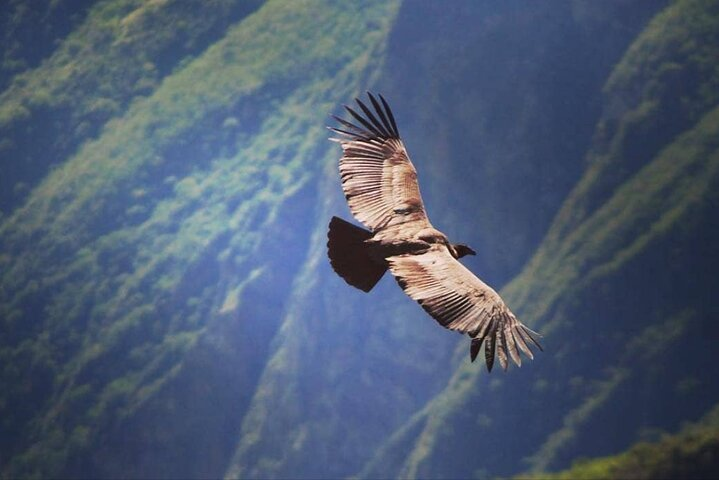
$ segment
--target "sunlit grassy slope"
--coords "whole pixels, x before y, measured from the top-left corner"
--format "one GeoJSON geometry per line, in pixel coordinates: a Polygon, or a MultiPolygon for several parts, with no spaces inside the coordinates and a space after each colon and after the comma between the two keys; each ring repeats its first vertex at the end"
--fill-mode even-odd
{"type": "Polygon", "coordinates": [[[607,82],[605,109],[588,156],[589,169],[565,203],[542,245],[522,273],[502,291],[520,317],[544,333],[547,352],[520,371],[488,377],[473,365],[461,365],[444,391],[395,433],[361,474],[369,477],[384,473],[405,477],[484,477],[526,470],[540,471],[567,465],[572,457],[610,454],[633,443],[644,432],[675,428],[681,420],[699,418],[715,401],[719,389],[712,368],[712,339],[717,336],[716,307],[707,285],[716,284],[719,246],[719,111],[716,97],[717,65],[709,60],[719,53],[716,23],[719,18],[718,2],[677,1],[656,17],[630,48],[607,82]]]}
{"type": "MultiPolygon", "coordinates": [[[[126,111],[105,124],[96,139],[80,136],[84,143],[35,187],[25,203],[6,216],[0,228],[2,285],[0,296],[3,335],[0,339],[2,450],[3,475],[221,476],[240,419],[282,310],[283,299],[262,288],[287,289],[309,242],[305,220],[314,218],[316,178],[329,160],[325,131],[318,119],[371,80],[396,6],[377,3],[363,15],[336,4],[303,2],[270,2],[230,29],[204,52],[176,68],[130,103],[131,93],[107,86],[127,102],[126,111]]],[[[57,75],[42,70],[51,67],[70,75],[112,64],[113,46],[122,45],[135,22],[149,21],[147,8],[191,9],[205,4],[177,2],[138,5],[137,9],[124,2],[102,2],[89,14],[87,28],[94,31],[107,24],[102,36],[71,35],[59,50],[97,48],[96,42],[112,44],[109,54],[58,56],[26,76],[25,83],[57,82],[57,75]]],[[[136,64],[124,62],[122,72],[108,73],[108,79],[124,82],[143,75],[149,58],[136,64]]],[[[81,73],[61,88],[63,92],[99,91],[80,82],[89,74],[81,73]]],[[[20,98],[3,96],[3,119],[11,122],[20,98]]],[[[147,34],[162,25],[156,22],[137,31],[147,34]]],[[[145,41],[129,36],[128,49],[145,41]]],[[[120,57],[138,61],[138,56],[126,51],[120,57]]],[[[105,87],[104,78],[89,77],[105,87]]],[[[81,105],[71,116],[85,114],[81,105]]],[[[68,108],[78,107],[70,98],[68,108]]]]}
{"type": "Polygon", "coordinates": [[[595,459],[577,461],[568,469],[560,472],[530,476],[518,477],[529,479],[535,478],[565,480],[645,479],[672,478],[714,478],[719,467],[719,409],[715,408],[695,424],[690,424],[683,427],[680,433],[673,435],[665,435],[657,442],[641,442],[622,454],[595,459]]]}

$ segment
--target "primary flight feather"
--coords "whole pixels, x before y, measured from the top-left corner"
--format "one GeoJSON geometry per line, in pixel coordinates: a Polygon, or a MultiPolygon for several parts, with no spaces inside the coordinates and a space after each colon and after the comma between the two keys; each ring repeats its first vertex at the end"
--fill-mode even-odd
{"type": "Polygon", "coordinates": [[[348,283],[368,293],[389,268],[404,292],[420,304],[443,327],[471,336],[470,355],[473,362],[484,342],[486,367],[491,371],[496,356],[505,370],[510,357],[517,365],[521,365],[520,352],[533,359],[532,346],[541,347],[535,338],[537,334],[519,322],[497,293],[461,264],[457,259],[475,252],[466,245],[450,243],[446,236],[431,225],[425,211],[415,170],[399,134],[394,116],[386,100],[368,93],[369,105],[356,98],[359,111],[345,105],[352,121],[333,116],[340,126],[329,128],[341,136],[334,139],[341,145],[343,153],[339,165],[342,187],[352,214],[370,230],[366,230],[334,216],[330,222],[328,236],[328,255],[333,269],[348,283]]]}

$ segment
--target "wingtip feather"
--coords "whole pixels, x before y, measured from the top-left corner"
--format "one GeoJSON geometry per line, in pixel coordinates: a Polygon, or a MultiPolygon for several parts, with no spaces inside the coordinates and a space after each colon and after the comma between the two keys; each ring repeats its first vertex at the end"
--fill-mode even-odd
{"type": "Polygon", "coordinates": [[[482,343],[483,339],[472,338],[470,348],[470,354],[471,362],[473,363],[476,359],[480,350],[482,343]]]}

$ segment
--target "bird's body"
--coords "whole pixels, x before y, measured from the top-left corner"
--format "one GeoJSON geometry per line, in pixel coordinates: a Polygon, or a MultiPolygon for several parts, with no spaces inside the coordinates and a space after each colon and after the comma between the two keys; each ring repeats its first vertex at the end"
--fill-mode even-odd
{"type": "Polygon", "coordinates": [[[410,223],[405,226],[403,225],[388,227],[375,233],[371,239],[366,242],[371,245],[372,251],[377,253],[375,255],[385,259],[392,256],[404,254],[422,254],[433,245],[448,245],[449,243],[446,236],[434,228],[410,223]]]}
{"type": "Polygon", "coordinates": [[[370,230],[366,230],[336,217],[330,221],[328,236],[328,253],[332,267],[348,283],[368,293],[389,268],[401,287],[444,327],[469,335],[472,339],[470,350],[473,361],[484,341],[487,367],[491,370],[496,349],[501,364],[506,370],[508,357],[521,366],[520,350],[532,358],[531,343],[540,348],[529,329],[519,322],[495,291],[485,284],[457,260],[475,251],[465,245],[451,243],[447,236],[432,226],[427,217],[419,190],[416,171],[399,136],[394,117],[386,101],[380,96],[381,103],[368,93],[374,112],[360,101],[356,101],[364,116],[349,107],[345,107],[359,125],[334,117],[344,128],[330,128],[344,137],[338,140],[344,150],[339,167],[342,187],[353,215],[370,230]]]}

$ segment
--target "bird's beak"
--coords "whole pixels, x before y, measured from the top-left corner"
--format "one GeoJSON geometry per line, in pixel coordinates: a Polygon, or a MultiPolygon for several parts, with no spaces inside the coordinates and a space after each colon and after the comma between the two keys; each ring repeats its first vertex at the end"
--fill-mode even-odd
{"type": "Polygon", "coordinates": [[[465,244],[457,244],[453,247],[456,254],[458,259],[465,256],[468,255],[476,255],[476,252],[465,244]]]}

